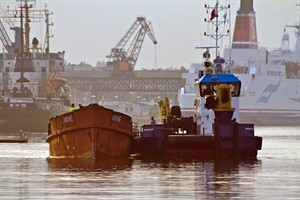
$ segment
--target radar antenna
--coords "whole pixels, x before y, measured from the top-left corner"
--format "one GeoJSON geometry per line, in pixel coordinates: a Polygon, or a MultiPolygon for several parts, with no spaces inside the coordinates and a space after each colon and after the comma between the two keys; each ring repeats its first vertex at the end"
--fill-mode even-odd
{"type": "MultiPolygon", "coordinates": [[[[212,27],[211,31],[205,32],[204,31],[204,35],[213,38],[215,41],[215,46],[219,46],[219,42],[218,44],[219,39],[220,39],[225,36],[229,36],[229,29],[227,29],[225,34],[218,33],[220,32],[220,27],[223,26],[225,27],[226,24],[230,22],[229,21],[227,18],[227,14],[229,14],[230,5],[226,6],[219,6],[219,4],[218,0],[217,1],[214,7],[205,4],[206,12],[209,15],[211,15],[207,17],[209,18],[205,18],[204,21],[212,25],[212,27]],[[222,13],[224,15],[219,15],[222,13]]],[[[218,56],[218,51],[216,47],[216,55],[214,56],[218,56]]]]}

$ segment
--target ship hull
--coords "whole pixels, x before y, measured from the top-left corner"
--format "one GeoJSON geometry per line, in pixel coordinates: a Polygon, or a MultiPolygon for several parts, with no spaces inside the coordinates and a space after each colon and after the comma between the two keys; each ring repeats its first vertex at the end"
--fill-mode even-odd
{"type": "Polygon", "coordinates": [[[245,123],[250,121],[256,125],[261,126],[299,126],[300,122],[300,113],[265,113],[257,111],[258,112],[250,112],[240,113],[240,123],[245,123]]]}
{"type": "Polygon", "coordinates": [[[121,157],[129,157],[131,152],[131,148],[133,137],[131,127],[131,117],[121,113],[96,105],[90,105],[83,108],[55,117],[50,120],[48,136],[46,140],[49,144],[49,149],[50,157],[55,158],[80,158],[97,159],[121,157]]]}
{"type": "Polygon", "coordinates": [[[256,158],[258,150],[261,150],[262,146],[262,137],[254,136],[254,129],[249,132],[249,128],[254,126],[250,124],[241,124],[237,138],[234,138],[233,133],[224,133],[224,125],[219,133],[224,136],[219,137],[212,135],[196,135],[196,133],[192,133],[191,135],[185,134],[179,134],[175,135],[165,128],[162,128],[161,125],[144,125],[144,130],[141,136],[135,139],[134,144],[134,152],[142,157],[153,157],[161,156],[174,159],[178,158],[183,159],[201,159],[224,158],[256,158]]]}
{"type": "Polygon", "coordinates": [[[47,124],[49,120],[49,118],[54,115],[53,114],[52,112],[48,110],[44,110],[39,108],[34,107],[32,108],[0,108],[0,133],[12,133],[19,132],[20,130],[32,132],[47,132],[47,124]]]}
{"type": "MultiPolygon", "coordinates": [[[[251,122],[259,126],[299,126],[300,122],[300,111],[298,110],[288,110],[270,109],[248,108],[240,108],[239,117],[238,121],[241,123],[246,123],[251,122]]],[[[187,107],[189,108],[184,107],[186,108],[181,108],[181,112],[183,117],[193,116],[196,112],[197,114],[197,109],[194,107],[187,107]]]]}
{"type": "Polygon", "coordinates": [[[46,133],[48,129],[47,123],[48,125],[49,120],[52,116],[57,115],[64,112],[65,108],[65,101],[60,99],[50,99],[40,98],[36,99],[28,98],[11,98],[11,100],[4,102],[0,102],[0,133],[15,133],[20,131],[20,130],[28,132],[42,132],[46,133]]]}
{"type": "MultiPolygon", "coordinates": [[[[167,145],[162,148],[155,145],[158,143],[156,138],[143,138],[142,141],[136,141],[136,147],[138,155],[142,157],[159,157],[163,156],[172,159],[209,159],[216,158],[216,151],[214,145],[214,137],[212,136],[180,135],[176,136],[172,135],[167,138],[167,145]]],[[[261,145],[262,137],[255,137],[251,139],[251,147],[246,148],[246,147],[239,149],[238,156],[240,158],[256,158],[258,149],[255,147],[261,145]]],[[[223,149],[219,153],[218,157],[223,158],[232,158],[237,157],[234,149],[229,147],[223,149]]],[[[243,138],[240,143],[245,143],[248,138],[243,138]]]]}

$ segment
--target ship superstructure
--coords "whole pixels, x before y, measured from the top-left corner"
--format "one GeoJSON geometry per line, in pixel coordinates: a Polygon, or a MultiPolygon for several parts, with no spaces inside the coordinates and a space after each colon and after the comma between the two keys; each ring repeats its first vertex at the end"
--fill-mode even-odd
{"type": "MultiPolygon", "coordinates": [[[[240,113],[236,118],[239,122],[251,121],[258,125],[299,125],[300,121],[300,76],[299,72],[300,68],[299,62],[291,58],[299,57],[296,51],[288,51],[280,50],[280,55],[286,56],[275,56],[275,52],[269,52],[265,49],[260,48],[257,44],[256,22],[255,13],[253,6],[253,1],[249,0],[241,0],[241,7],[237,13],[233,39],[231,47],[224,50],[225,63],[230,63],[222,66],[226,73],[230,72],[237,76],[241,81],[241,93],[238,104],[240,113]]],[[[196,112],[195,102],[196,96],[194,90],[194,86],[191,80],[195,80],[198,76],[201,64],[191,64],[190,71],[182,76],[187,79],[186,86],[179,91],[179,100],[183,115],[188,116],[196,112]]],[[[212,111],[206,114],[204,120],[213,118],[212,111]]],[[[287,35],[284,35],[283,45],[287,48],[287,35]]],[[[293,26],[293,28],[299,28],[299,26],[293,26]]],[[[297,37],[296,47],[299,40],[297,37]]]]}
{"type": "Polygon", "coordinates": [[[52,115],[64,111],[64,106],[69,104],[69,99],[68,90],[66,86],[66,80],[60,78],[60,73],[64,71],[64,51],[54,53],[50,52],[50,44],[49,40],[51,36],[49,30],[50,22],[49,15],[51,14],[47,8],[40,10],[35,9],[35,1],[30,1],[24,0],[19,3],[19,10],[12,10],[8,9],[2,19],[20,23],[20,26],[10,28],[15,31],[15,41],[12,43],[7,33],[1,19],[0,34],[0,38],[6,51],[0,54],[0,110],[1,108],[0,121],[1,125],[0,132],[18,131],[18,129],[24,129],[27,131],[46,131],[47,127],[47,122],[52,115]],[[44,47],[36,37],[31,38],[30,32],[31,26],[31,22],[40,21],[46,21],[46,30],[44,47]],[[36,127],[34,123],[40,124],[36,127]],[[35,122],[30,120],[36,120],[35,122]]]}
{"type": "Polygon", "coordinates": [[[266,59],[266,49],[260,48],[259,49],[258,42],[256,26],[256,19],[255,12],[253,6],[253,0],[240,0],[240,9],[237,11],[235,24],[234,29],[232,44],[230,48],[224,48],[224,58],[234,66],[241,66],[248,65],[253,62],[260,63],[264,63],[266,59]]]}

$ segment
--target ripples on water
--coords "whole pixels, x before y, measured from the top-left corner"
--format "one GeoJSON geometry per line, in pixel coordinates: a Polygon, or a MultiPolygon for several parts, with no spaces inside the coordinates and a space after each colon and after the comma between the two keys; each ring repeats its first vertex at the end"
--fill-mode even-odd
{"type": "Polygon", "coordinates": [[[253,199],[300,199],[300,127],[284,128],[276,127],[268,128],[258,127],[255,134],[263,137],[263,149],[259,152],[257,160],[236,162],[232,160],[151,160],[135,160],[129,159],[98,161],[85,160],[57,159],[46,160],[48,153],[48,144],[39,142],[32,136],[29,144],[0,144],[0,199],[228,199],[232,198],[253,199]]]}

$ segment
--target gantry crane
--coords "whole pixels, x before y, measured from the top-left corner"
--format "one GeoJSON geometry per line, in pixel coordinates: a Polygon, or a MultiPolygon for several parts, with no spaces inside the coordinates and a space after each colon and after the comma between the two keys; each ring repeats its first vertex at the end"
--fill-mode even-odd
{"type": "Polygon", "coordinates": [[[21,30],[19,27],[11,27],[10,29],[15,31],[15,42],[12,42],[9,37],[7,33],[1,20],[0,21],[0,40],[2,41],[3,45],[7,51],[7,52],[12,54],[16,52],[14,51],[20,51],[21,46],[20,42],[21,30]]]}
{"type": "Polygon", "coordinates": [[[111,48],[111,54],[106,57],[110,60],[106,63],[106,67],[108,70],[112,70],[116,72],[128,72],[133,71],[134,68],[136,63],[146,34],[148,35],[153,42],[154,46],[155,45],[157,44],[152,27],[151,22],[147,21],[145,17],[137,17],[136,21],[134,23],[122,38],[112,50],[111,48]],[[127,50],[125,50],[125,47],[128,41],[138,28],[140,28],[139,29],[127,50]]]}

